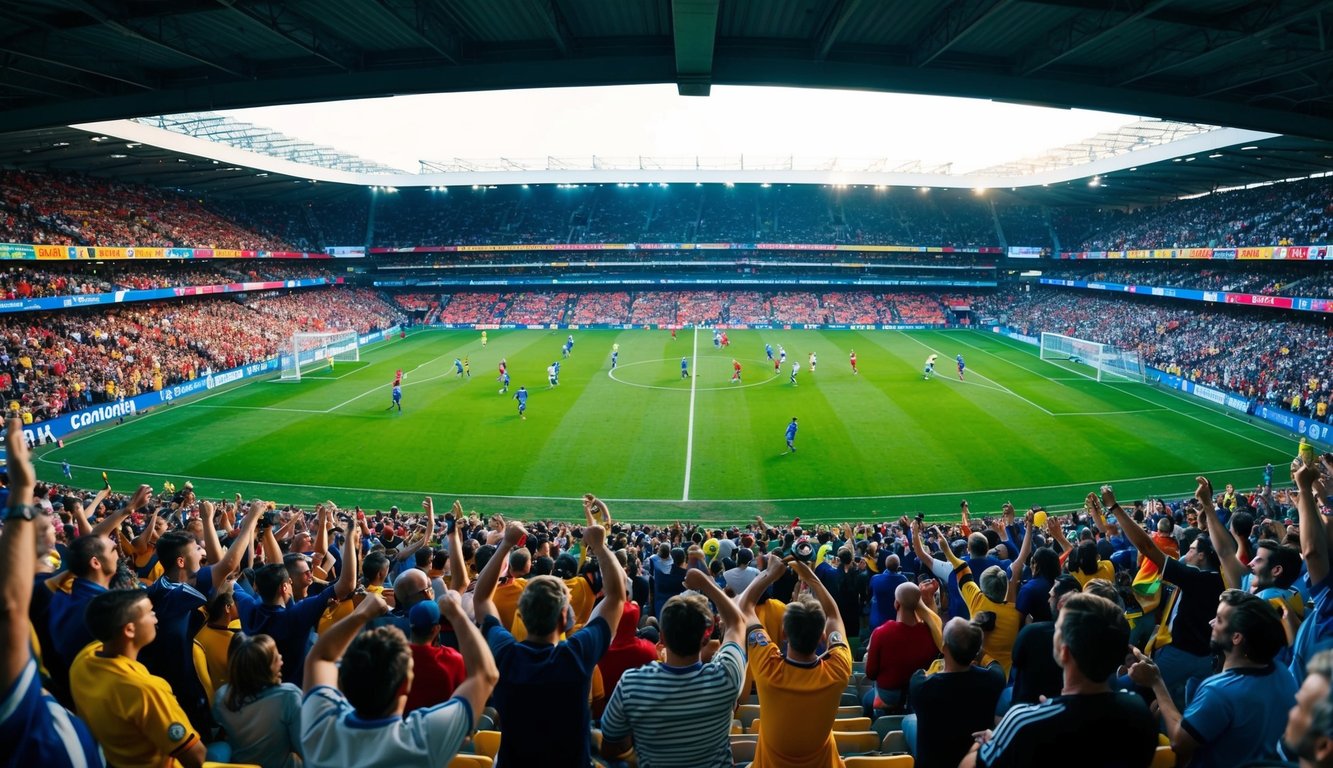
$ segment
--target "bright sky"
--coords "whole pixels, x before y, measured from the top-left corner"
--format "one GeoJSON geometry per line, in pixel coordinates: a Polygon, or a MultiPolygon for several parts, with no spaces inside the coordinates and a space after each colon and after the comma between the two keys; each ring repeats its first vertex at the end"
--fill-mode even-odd
{"type": "Polygon", "coordinates": [[[888,158],[891,166],[918,160],[930,167],[952,162],[956,174],[1034,155],[1135,121],[1134,116],[1079,110],[1062,110],[947,97],[796,88],[713,86],[711,97],[681,97],[672,84],[657,85],[498,91],[394,97],[319,104],[281,106],[224,112],[236,118],[415,173],[421,160],[569,157],[733,157],[888,158]]]}

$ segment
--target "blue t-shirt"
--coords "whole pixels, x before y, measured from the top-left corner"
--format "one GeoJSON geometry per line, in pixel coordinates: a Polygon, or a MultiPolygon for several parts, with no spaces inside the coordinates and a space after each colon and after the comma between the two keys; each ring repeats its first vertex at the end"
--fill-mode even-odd
{"type": "Polygon", "coordinates": [[[613,632],[603,617],[595,617],[566,640],[554,645],[526,641],[519,643],[493,614],[483,621],[482,632],[494,656],[501,677],[492,697],[501,719],[502,732],[510,738],[502,738],[496,763],[503,766],[541,765],[545,768],[587,768],[590,762],[590,717],[589,700],[592,673],[609,646],[613,632]],[[552,737],[560,741],[560,749],[552,749],[552,737]]]}
{"type": "Polygon", "coordinates": [[[1309,593],[1313,601],[1313,609],[1307,615],[1298,630],[1292,646],[1292,659],[1289,669],[1297,684],[1302,684],[1306,675],[1306,664],[1317,652],[1333,646],[1333,607],[1330,603],[1330,586],[1333,586],[1333,574],[1326,576],[1324,580],[1317,584],[1309,584],[1308,573],[1299,580],[1309,585],[1309,593]]]}
{"type": "Polygon", "coordinates": [[[792,423],[787,426],[786,431],[786,436],[787,440],[792,440],[796,436],[797,430],[797,424],[792,423]]]}
{"type": "Polygon", "coordinates": [[[304,666],[310,635],[331,599],[337,596],[336,586],[330,585],[321,592],[307,597],[288,606],[265,605],[258,598],[236,589],[235,596],[243,629],[250,634],[266,634],[273,638],[282,657],[282,681],[302,685],[304,666]]]}
{"type": "Polygon", "coordinates": [[[199,608],[207,604],[207,600],[201,592],[189,584],[170,581],[164,576],[146,589],[158,621],[157,634],[153,642],[141,650],[138,659],[151,672],[167,681],[187,714],[193,718],[207,711],[207,702],[194,667],[193,654],[193,638],[203,621],[199,608]]]}
{"type": "Polygon", "coordinates": [[[1020,589],[1015,602],[1015,606],[1020,613],[1026,616],[1031,616],[1033,621],[1052,621],[1049,599],[1053,583],[1049,578],[1038,576],[1025,583],[1020,589]]]}
{"type": "Polygon", "coordinates": [[[528,398],[528,392],[524,389],[520,389],[514,396],[520,405],[525,405],[528,398]]]}
{"type": "Polygon", "coordinates": [[[889,571],[885,571],[870,578],[869,585],[871,596],[869,617],[872,631],[887,621],[896,617],[895,600],[895,593],[898,586],[906,582],[906,578],[901,573],[889,571]]]}
{"type": "Polygon", "coordinates": [[[0,713],[4,713],[0,725],[0,763],[11,766],[40,766],[44,768],[74,768],[78,766],[101,768],[104,764],[102,753],[84,722],[64,708],[51,695],[44,693],[35,658],[30,657],[28,662],[0,701],[0,713]]]}
{"type": "Polygon", "coordinates": [[[73,660],[83,648],[94,639],[84,620],[84,613],[90,601],[107,589],[88,579],[76,578],[71,582],[69,594],[60,589],[54,593],[49,607],[50,631],[55,645],[55,649],[64,660],[73,660]]]}
{"type": "Polygon", "coordinates": [[[1223,671],[1206,679],[1201,683],[1183,716],[1181,725],[1199,745],[1191,763],[1192,768],[1207,768],[1239,765],[1278,757],[1276,746],[1282,737],[1287,723],[1288,704],[1295,699],[1297,685],[1288,669],[1271,664],[1264,668],[1241,668],[1223,671]]]}
{"type": "Polygon", "coordinates": [[[392,390],[392,396],[393,400],[398,401],[401,397],[401,386],[395,385],[392,390]]]}

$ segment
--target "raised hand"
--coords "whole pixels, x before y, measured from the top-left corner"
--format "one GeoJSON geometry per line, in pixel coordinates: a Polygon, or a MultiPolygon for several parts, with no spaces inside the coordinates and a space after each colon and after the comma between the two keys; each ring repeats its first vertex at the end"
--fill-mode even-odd
{"type": "Polygon", "coordinates": [[[685,576],[684,583],[687,588],[697,591],[701,591],[711,579],[703,570],[693,568],[688,570],[685,576]]]}
{"type": "Polygon", "coordinates": [[[1194,496],[1201,504],[1213,505],[1213,490],[1210,481],[1201,475],[1196,478],[1197,487],[1194,496]]]}
{"type": "Polygon", "coordinates": [[[508,523],[504,530],[504,535],[503,539],[504,543],[510,547],[517,547],[520,541],[527,535],[527,531],[521,523],[515,521],[508,523]]]}
{"type": "Polygon", "coordinates": [[[583,541],[585,546],[590,550],[598,549],[605,545],[606,528],[595,524],[585,528],[583,535],[583,541]]]}

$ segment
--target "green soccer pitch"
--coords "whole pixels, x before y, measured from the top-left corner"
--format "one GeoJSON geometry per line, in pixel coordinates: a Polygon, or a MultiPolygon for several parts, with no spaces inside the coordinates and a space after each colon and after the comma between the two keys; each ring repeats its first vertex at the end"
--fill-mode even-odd
{"type": "Polygon", "coordinates": [[[491,331],[484,349],[478,332],[427,330],[361,350],[361,361],[306,373],[298,383],[258,380],[161,408],[39,450],[40,478],[60,482],[62,459],[71,462],[75,484],[96,489],[105,469],[117,490],[191,480],[202,498],[243,495],[303,505],[330,499],[345,507],[417,509],[425,494],[445,508],[455,498],[479,513],[582,519],[578,496],[589,491],[606,498],[618,519],[743,522],[758,513],[777,521],[861,521],[923,511],[933,519],[955,519],[963,497],[977,515],[997,511],[1002,503],[1076,509],[1087,491],[1112,482],[1122,499],[1191,494],[1196,474],[1253,489],[1269,461],[1283,473],[1295,439],[1146,383],[1096,383],[1080,365],[1040,361],[1034,347],[978,331],[729,331],[730,348],[715,349],[710,331],[625,330],[491,331]],[[403,368],[403,411],[389,410],[391,381],[403,368]],[[765,342],[789,355],[778,376],[765,358],[765,342]],[[498,393],[497,364],[507,358],[513,380],[508,394],[498,393]],[[530,391],[526,420],[520,420],[513,395],[521,384],[530,391]],[[800,419],[795,453],[786,453],[785,430],[792,417],[800,419]],[[545,368],[561,359],[560,386],[548,389],[545,368]],[[923,378],[923,361],[932,352],[940,354],[934,378],[923,378]],[[456,377],[453,360],[468,357],[472,378],[456,377]],[[570,358],[560,358],[567,333],[577,340],[570,358]],[[967,359],[966,381],[956,375],[955,354],[967,359]],[[743,365],[742,382],[731,383],[733,357],[743,365]],[[788,381],[792,360],[802,363],[796,387],[788,381]],[[853,376],[847,356],[855,349],[861,374],[853,376]],[[610,371],[611,349],[619,343],[619,367],[610,371]],[[680,358],[688,358],[691,378],[680,377],[680,358]],[[818,354],[818,370],[808,369],[809,353],[818,354]]]}

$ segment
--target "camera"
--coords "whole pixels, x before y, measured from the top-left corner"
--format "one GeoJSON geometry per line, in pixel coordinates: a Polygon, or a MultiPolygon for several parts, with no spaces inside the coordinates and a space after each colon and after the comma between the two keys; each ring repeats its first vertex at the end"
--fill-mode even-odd
{"type": "Polygon", "coordinates": [[[794,543],[791,551],[794,558],[799,561],[809,564],[813,564],[815,560],[816,550],[813,542],[807,536],[803,536],[794,543]]]}
{"type": "Polygon", "coordinates": [[[918,512],[915,517],[915,521],[919,523],[924,525],[925,521],[925,516],[923,512],[918,512]]]}
{"type": "Polygon", "coordinates": [[[260,514],[258,526],[258,530],[262,530],[273,527],[276,523],[278,518],[278,513],[274,510],[266,510],[260,514]]]}
{"type": "Polygon", "coordinates": [[[457,522],[452,513],[446,513],[444,517],[445,523],[445,534],[449,535],[453,533],[456,527],[457,522]]]}

